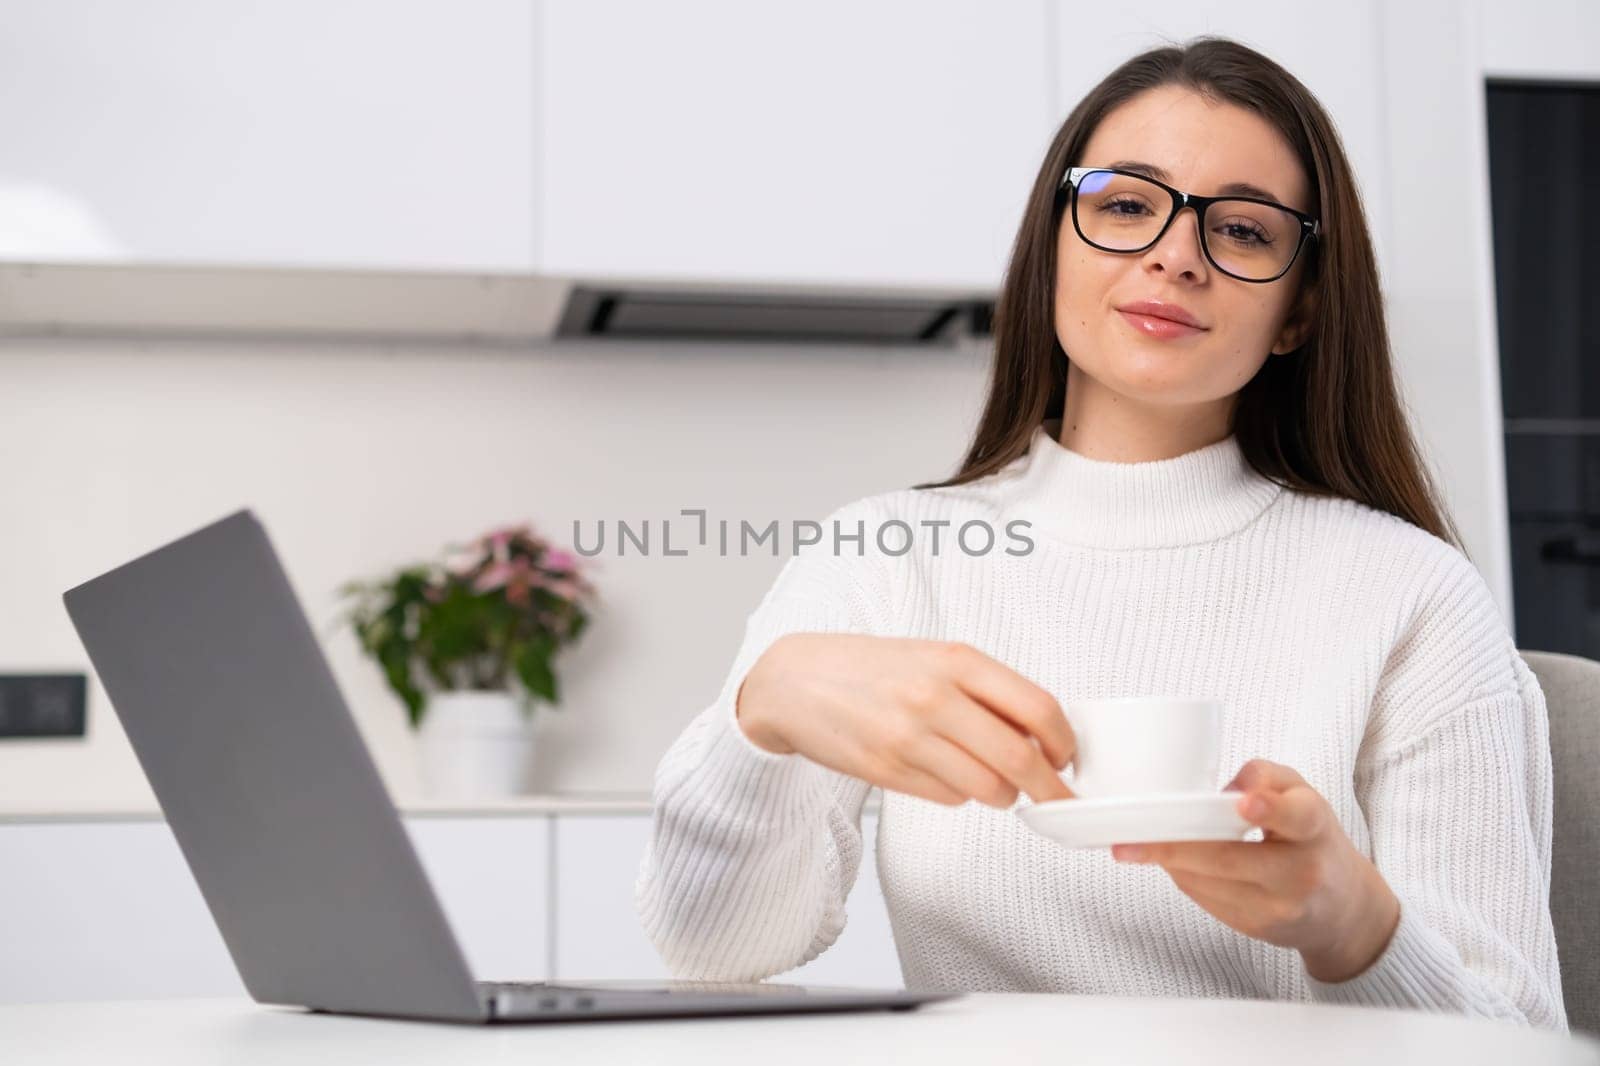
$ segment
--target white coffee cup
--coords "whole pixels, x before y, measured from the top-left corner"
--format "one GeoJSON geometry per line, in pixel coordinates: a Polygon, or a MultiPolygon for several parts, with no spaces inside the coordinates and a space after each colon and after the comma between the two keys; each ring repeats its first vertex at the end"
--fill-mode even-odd
{"type": "Polygon", "coordinates": [[[1061,706],[1076,737],[1077,749],[1070,771],[1062,778],[1078,798],[1101,798],[1215,791],[1219,760],[1217,738],[1222,709],[1220,702],[1207,699],[1157,696],[1136,696],[1062,701],[1061,706]]]}

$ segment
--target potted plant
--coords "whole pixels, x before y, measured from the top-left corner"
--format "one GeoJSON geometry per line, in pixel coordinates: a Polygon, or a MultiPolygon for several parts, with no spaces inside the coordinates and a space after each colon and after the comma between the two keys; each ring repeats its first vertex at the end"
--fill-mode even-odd
{"type": "Polygon", "coordinates": [[[534,710],[540,701],[559,707],[560,693],[553,661],[558,651],[576,640],[586,627],[596,595],[575,554],[552,545],[525,524],[494,530],[464,545],[448,545],[444,560],[405,567],[383,580],[346,582],[339,594],[355,601],[347,614],[363,649],[377,661],[391,690],[400,698],[417,733],[423,784],[432,796],[450,798],[506,796],[523,791],[533,738],[534,710]]]}

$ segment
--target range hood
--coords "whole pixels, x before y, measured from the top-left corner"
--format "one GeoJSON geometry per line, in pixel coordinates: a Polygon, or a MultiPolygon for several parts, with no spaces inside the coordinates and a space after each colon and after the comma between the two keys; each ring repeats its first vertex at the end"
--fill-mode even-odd
{"type": "Polygon", "coordinates": [[[559,341],[753,342],[945,346],[988,341],[996,294],[981,289],[838,285],[513,274],[440,273],[235,266],[41,262],[0,264],[0,335],[185,335],[414,340],[517,344],[559,341]]]}

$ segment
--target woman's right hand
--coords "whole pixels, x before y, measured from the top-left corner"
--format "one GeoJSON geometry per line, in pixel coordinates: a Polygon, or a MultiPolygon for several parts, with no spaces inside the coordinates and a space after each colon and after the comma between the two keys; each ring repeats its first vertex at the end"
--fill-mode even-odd
{"type": "Polygon", "coordinates": [[[1075,737],[1055,697],[1006,666],[965,643],[849,634],[791,633],[773,642],[747,673],[736,696],[736,722],[755,745],[777,754],[799,753],[815,762],[882,787],[954,806],[971,799],[1002,809],[1008,808],[1022,791],[1038,802],[1073,797],[1059,775],[1076,753],[1075,737]]]}

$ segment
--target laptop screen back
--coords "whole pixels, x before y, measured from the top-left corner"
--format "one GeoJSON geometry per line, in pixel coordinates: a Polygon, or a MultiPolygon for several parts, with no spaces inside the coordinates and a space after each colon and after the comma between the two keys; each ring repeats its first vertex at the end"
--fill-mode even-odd
{"type": "Polygon", "coordinates": [[[469,969],[268,537],[251,511],[242,510],[64,593],[66,606],[248,990],[257,1000],[361,1013],[478,1020],[485,1014],[469,969]]]}

